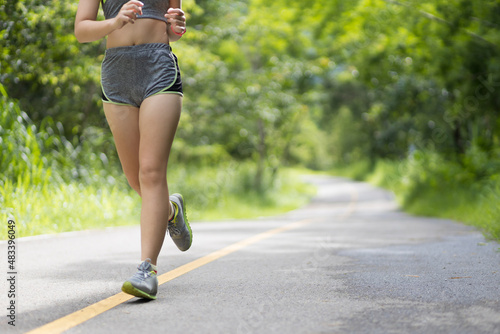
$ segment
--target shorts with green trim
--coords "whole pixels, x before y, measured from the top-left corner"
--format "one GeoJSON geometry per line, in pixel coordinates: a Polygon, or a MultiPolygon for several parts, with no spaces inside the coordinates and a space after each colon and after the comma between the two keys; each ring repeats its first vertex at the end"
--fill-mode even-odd
{"type": "Polygon", "coordinates": [[[141,103],[148,97],[153,95],[170,93],[183,95],[181,78],[177,58],[172,52],[171,48],[168,44],[160,43],[138,44],[137,45],[111,48],[106,50],[104,59],[102,63],[101,74],[102,98],[103,102],[121,105],[128,105],[136,107],[140,107],[141,103]]]}

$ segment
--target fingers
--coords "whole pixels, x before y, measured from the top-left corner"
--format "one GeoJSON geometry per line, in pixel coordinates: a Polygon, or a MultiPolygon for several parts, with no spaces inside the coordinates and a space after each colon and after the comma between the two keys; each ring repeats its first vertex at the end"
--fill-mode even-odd
{"type": "Polygon", "coordinates": [[[170,8],[167,10],[167,14],[178,15],[186,16],[185,15],[185,14],[183,10],[179,8],[170,8]]]}
{"type": "Polygon", "coordinates": [[[171,28],[174,32],[175,33],[181,35],[186,31],[186,20],[185,13],[179,8],[169,8],[165,17],[166,17],[168,22],[171,26],[171,28]]]}
{"type": "Polygon", "coordinates": [[[143,5],[137,1],[129,1],[131,2],[125,4],[122,8],[121,10],[128,16],[135,16],[134,18],[138,17],[137,16],[137,14],[142,15],[142,7],[143,5]],[[136,2],[140,4],[135,4],[136,2]]]}
{"type": "Polygon", "coordinates": [[[171,20],[178,21],[182,23],[183,21],[185,24],[186,19],[185,14],[181,9],[177,8],[169,8],[166,15],[165,16],[169,21],[171,20]]]}
{"type": "Polygon", "coordinates": [[[142,15],[142,8],[144,4],[140,1],[132,0],[123,5],[118,15],[119,19],[125,24],[126,23],[131,23],[133,24],[137,18],[137,15],[142,15]]]}
{"type": "Polygon", "coordinates": [[[132,0],[128,2],[125,5],[129,4],[133,4],[141,7],[144,6],[144,5],[145,4],[140,1],[134,0],[132,0]]]}
{"type": "Polygon", "coordinates": [[[142,8],[144,5],[145,4],[140,1],[134,0],[132,0],[126,3],[122,6],[122,9],[126,8],[129,9],[134,8],[132,9],[137,10],[142,13],[142,8]]]}

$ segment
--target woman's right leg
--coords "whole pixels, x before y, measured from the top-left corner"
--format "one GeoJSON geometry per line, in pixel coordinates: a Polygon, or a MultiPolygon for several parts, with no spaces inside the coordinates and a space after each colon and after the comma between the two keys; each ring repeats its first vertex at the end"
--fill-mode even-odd
{"type": "Polygon", "coordinates": [[[141,250],[143,260],[149,257],[155,265],[166,231],[168,219],[172,213],[172,206],[169,200],[168,189],[166,183],[166,166],[170,149],[179,119],[181,104],[181,98],[176,95],[165,94],[149,98],[143,103],[144,107],[139,113],[139,108],[128,106],[103,103],[105,115],[113,135],[117,151],[123,170],[130,185],[142,197],[141,212],[141,250]],[[143,166],[143,183],[151,178],[149,176],[144,179],[144,174],[149,171],[156,170],[157,165],[162,165],[161,172],[161,182],[146,182],[147,189],[141,190],[141,158],[143,166]],[[157,186],[165,183],[165,194],[155,193],[157,186]],[[142,155],[140,155],[141,133],[140,124],[147,129],[143,131],[143,141],[142,155]],[[161,216],[160,212],[165,211],[165,217],[161,216]],[[139,114],[142,114],[142,121],[140,122],[139,114]]]}
{"type": "Polygon", "coordinates": [[[140,142],[139,119],[139,109],[132,106],[117,105],[109,103],[103,103],[104,112],[114,138],[115,144],[122,168],[131,187],[141,196],[139,177],[139,148],[140,142]]]}

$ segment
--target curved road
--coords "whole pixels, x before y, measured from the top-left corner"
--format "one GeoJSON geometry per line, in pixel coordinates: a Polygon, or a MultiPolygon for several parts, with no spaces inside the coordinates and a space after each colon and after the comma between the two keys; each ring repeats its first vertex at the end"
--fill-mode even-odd
{"type": "MultiPolygon", "coordinates": [[[[447,220],[413,217],[399,211],[391,194],[363,183],[337,178],[315,176],[308,179],[318,186],[318,195],[307,206],[282,216],[255,220],[193,223],[194,241],[192,248],[186,253],[179,252],[170,240],[166,240],[160,259],[160,277],[166,282],[160,286],[157,301],[145,302],[135,298],[124,300],[119,290],[122,282],[132,274],[138,262],[139,246],[138,226],[19,239],[17,248],[19,272],[17,277],[16,328],[7,324],[7,281],[2,279],[0,333],[58,333],[136,333],[140,332],[183,333],[500,333],[500,244],[486,240],[473,228],[447,220]]],[[[0,242],[0,253],[4,259],[7,253],[5,242],[0,242]]],[[[7,275],[6,259],[0,268],[7,275]]]]}

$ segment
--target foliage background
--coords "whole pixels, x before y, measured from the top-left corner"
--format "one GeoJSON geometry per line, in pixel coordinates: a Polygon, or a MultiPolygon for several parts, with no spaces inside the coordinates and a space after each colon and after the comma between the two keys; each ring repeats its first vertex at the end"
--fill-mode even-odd
{"type": "MultiPolygon", "coordinates": [[[[184,111],[174,147],[169,180],[192,196],[200,213],[218,196],[230,207],[241,198],[258,208],[267,203],[288,207],[304,201],[310,192],[290,184],[297,176],[284,173],[285,167],[299,166],[317,170],[334,170],[359,179],[368,179],[397,191],[402,206],[415,213],[444,216],[480,225],[491,236],[500,238],[500,215],[498,204],[500,184],[499,113],[500,99],[500,4],[494,0],[475,1],[455,0],[400,1],[386,0],[317,0],[305,6],[302,2],[250,0],[184,0],[183,6],[188,15],[188,33],[172,47],[179,57],[185,89],[184,111]],[[286,192],[295,204],[280,195],[286,192]]],[[[0,124],[0,201],[2,214],[15,216],[26,235],[84,228],[93,220],[97,226],[136,221],[139,203],[126,185],[103,114],[99,89],[99,72],[104,50],[104,41],[79,45],[72,33],[77,1],[0,0],[0,74],[2,113],[0,124]]]]}

